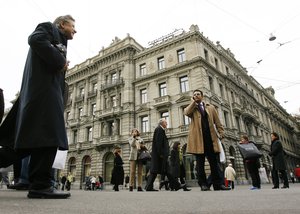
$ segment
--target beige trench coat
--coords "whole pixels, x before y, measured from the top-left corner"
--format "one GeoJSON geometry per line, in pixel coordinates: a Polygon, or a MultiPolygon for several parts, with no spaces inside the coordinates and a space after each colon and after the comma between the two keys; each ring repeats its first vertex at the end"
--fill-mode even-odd
{"type": "MultiPolygon", "coordinates": [[[[197,105],[193,100],[184,110],[184,114],[190,118],[191,118],[191,123],[189,127],[188,141],[187,146],[187,153],[196,154],[203,154],[204,152],[204,147],[202,131],[201,119],[201,115],[199,111],[198,110],[197,105]]],[[[214,152],[219,153],[220,149],[218,143],[218,133],[220,138],[224,138],[224,130],[223,126],[220,121],[218,114],[214,106],[206,103],[205,108],[206,112],[208,115],[209,128],[210,130],[213,143],[214,152]],[[219,133],[216,132],[216,128],[218,132],[219,133]]]]}

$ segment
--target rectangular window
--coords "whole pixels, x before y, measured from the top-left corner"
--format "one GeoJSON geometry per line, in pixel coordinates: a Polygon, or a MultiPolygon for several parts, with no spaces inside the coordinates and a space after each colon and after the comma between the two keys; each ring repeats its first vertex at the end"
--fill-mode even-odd
{"type": "Polygon", "coordinates": [[[186,61],[185,50],[183,49],[181,49],[177,51],[178,61],[180,63],[186,61]]]}
{"type": "Polygon", "coordinates": [[[92,127],[88,127],[87,130],[87,139],[90,143],[93,139],[93,135],[92,137],[93,129],[92,127]]]}
{"type": "Polygon", "coordinates": [[[77,143],[77,130],[74,130],[73,133],[73,143],[77,143]]]}
{"type": "Polygon", "coordinates": [[[78,116],[80,119],[83,115],[83,110],[84,109],[80,108],[78,110],[78,116]]]}
{"type": "Polygon", "coordinates": [[[167,121],[168,127],[170,127],[169,118],[169,112],[167,111],[165,112],[161,112],[161,118],[163,118],[167,121]]]}
{"type": "Polygon", "coordinates": [[[117,103],[116,96],[112,96],[111,99],[112,107],[116,107],[117,105],[117,103]]]}
{"type": "Polygon", "coordinates": [[[67,122],[70,118],[70,112],[69,110],[66,114],[66,120],[67,122]]]}
{"type": "Polygon", "coordinates": [[[226,66],[225,65],[226,74],[229,74],[229,68],[226,66]]]}
{"type": "Polygon", "coordinates": [[[141,104],[146,103],[147,103],[147,89],[142,89],[141,91],[140,89],[140,94],[141,104]]]}
{"type": "Polygon", "coordinates": [[[141,118],[141,128],[142,132],[149,132],[149,121],[148,116],[144,116],[142,117],[141,118]]]}
{"type": "Polygon", "coordinates": [[[113,121],[109,121],[108,124],[108,136],[112,136],[113,134],[114,126],[114,122],[113,121]]]}
{"type": "Polygon", "coordinates": [[[165,68],[165,62],[164,57],[160,57],[159,59],[158,57],[158,70],[161,70],[165,68]]]}
{"type": "Polygon", "coordinates": [[[236,124],[238,130],[240,133],[241,129],[239,119],[239,117],[237,116],[235,116],[236,124]]]}
{"type": "Polygon", "coordinates": [[[209,61],[208,52],[205,48],[204,50],[204,56],[206,61],[209,61]]]}
{"type": "Polygon", "coordinates": [[[91,115],[93,115],[94,117],[96,110],[96,105],[94,102],[91,107],[91,115]]]}
{"type": "Polygon", "coordinates": [[[97,91],[97,83],[93,83],[93,88],[92,90],[95,94],[97,91]]]}
{"type": "Polygon", "coordinates": [[[146,64],[144,63],[145,64],[141,64],[140,67],[140,76],[142,76],[146,75],[146,64]]]}
{"type": "Polygon", "coordinates": [[[234,92],[232,90],[231,92],[231,96],[232,102],[235,102],[234,92]]]}
{"type": "Polygon", "coordinates": [[[167,90],[166,83],[163,83],[159,84],[159,93],[160,97],[168,95],[167,94],[167,90]]]}
{"type": "Polygon", "coordinates": [[[117,73],[113,73],[112,75],[111,73],[111,83],[116,83],[117,79],[117,73]]]}
{"type": "Polygon", "coordinates": [[[185,107],[182,108],[183,121],[183,125],[185,125],[185,126],[190,124],[191,120],[189,117],[184,114],[184,109],[185,107]]]}
{"type": "Polygon", "coordinates": [[[224,111],[224,117],[225,127],[229,128],[229,123],[228,112],[224,111]]]}
{"type": "Polygon", "coordinates": [[[79,95],[82,97],[84,97],[84,92],[85,94],[84,88],[80,88],[79,92],[81,93],[79,95]]]}
{"type": "Polygon", "coordinates": [[[215,62],[215,65],[216,69],[219,69],[219,65],[218,60],[217,58],[214,58],[215,62]]]}
{"type": "Polygon", "coordinates": [[[104,108],[104,109],[108,108],[107,104],[108,106],[108,98],[105,97],[104,100],[103,104],[104,108]]]}
{"type": "Polygon", "coordinates": [[[209,76],[209,81],[210,89],[213,93],[214,91],[214,87],[213,78],[209,76]]]}
{"type": "Polygon", "coordinates": [[[225,99],[224,95],[224,91],[223,86],[222,84],[219,84],[220,92],[220,96],[225,99]]]}
{"type": "Polygon", "coordinates": [[[184,77],[180,77],[180,87],[181,93],[183,93],[189,91],[188,78],[187,76],[182,76],[184,77]]]}

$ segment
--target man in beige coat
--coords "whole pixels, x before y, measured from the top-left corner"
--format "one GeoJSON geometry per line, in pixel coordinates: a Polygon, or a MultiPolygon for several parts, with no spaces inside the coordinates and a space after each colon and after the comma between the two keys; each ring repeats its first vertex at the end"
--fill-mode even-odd
{"type": "Polygon", "coordinates": [[[219,157],[220,149],[218,143],[218,137],[222,139],[224,138],[224,129],[221,123],[217,112],[214,106],[203,102],[203,92],[197,89],[193,93],[193,97],[192,101],[184,110],[184,114],[190,118],[191,118],[191,123],[189,127],[189,131],[187,149],[187,153],[194,154],[196,157],[197,165],[198,183],[202,191],[207,191],[211,189],[208,186],[205,170],[204,168],[205,158],[209,161],[210,166],[213,185],[214,190],[230,190],[223,185],[223,176],[220,176],[218,168],[219,157]]]}

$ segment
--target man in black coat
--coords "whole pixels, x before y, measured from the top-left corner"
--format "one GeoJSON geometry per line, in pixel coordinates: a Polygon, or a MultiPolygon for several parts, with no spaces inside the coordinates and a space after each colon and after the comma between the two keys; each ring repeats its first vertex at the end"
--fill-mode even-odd
{"type": "Polygon", "coordinates": [[[157,176],[157,174],[166,175],[170,183],[170,185],[171,189],[178,190],[186,185],[180,185],[178,181],[173,178],[170,173],[168,161],[169,153],[169,143],[166,135],[165,130],[167,127],[167,122],[164,118],[159,120],[159,123],[154,132],[152,144],[151,161],[150,175],[147,179],[147,183],[145,187],[146,191],[157,191],[157,190],[153,188],[153,184],[157,176]]]}
{"type": "Polygon", "coordinates": [[[68,145],[64,119],[64,107],[65,73],[68,68],[69,63],[66,58],[66,54],[67,41],[72,39],[76,32],[75,27],[75,21],[71,15],[57,17],[53,23],[50,22],[40,23],[29,37],[28,42],[30,47],[25,65],[20,93],[18,98],[11,110],[5,119],[0,129],[0,145],[4,147],[0,151],[0,167],[5,167],[26,156],[31,156],[29,167],[29,174],[30,188],[27,196],[30,198],[66,198],[71,195],[68,193],[58,192],[51,186],[51,172],[57,149],[68,150],[68,145]]]}

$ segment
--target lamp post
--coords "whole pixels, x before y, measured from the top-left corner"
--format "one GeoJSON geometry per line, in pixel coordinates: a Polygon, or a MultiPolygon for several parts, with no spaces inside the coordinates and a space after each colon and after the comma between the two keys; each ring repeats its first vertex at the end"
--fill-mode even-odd
{"type": "Polygon", "coordinates": [[[269,39],[269,41],[274,41],[276,39],[276,35],[275,37],[271,32],[269,39]]]}

